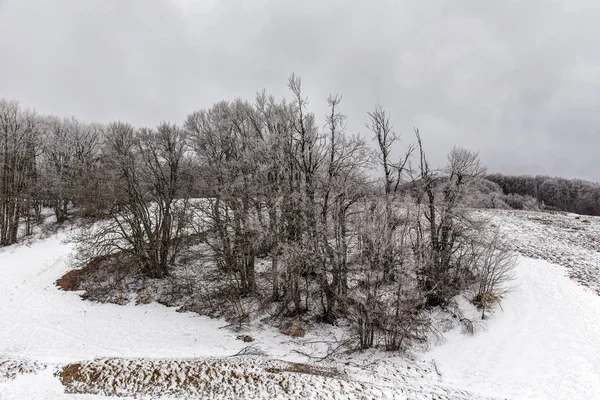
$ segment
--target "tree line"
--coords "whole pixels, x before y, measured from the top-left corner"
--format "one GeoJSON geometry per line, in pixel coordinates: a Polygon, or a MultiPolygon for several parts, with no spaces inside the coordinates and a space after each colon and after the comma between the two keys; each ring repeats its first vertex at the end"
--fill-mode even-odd
{"type": "Polygon", "coordinates": [[[498,185],[505,195],[518,196],[522,198],[532,198],[540,209],[570,212],[587,215],[600,215],[600,184],[577,179],[568,179],[545,176],[516,176],[497,174],[491,174],[485,178],[498,185]]]}
{"type": "Polygon", "coordinates": [[[467,294],[482,310],[499,300],[514,261],[503,249],[501,238],[482,221],[472,217],[468,207],[470,196],[482,185],[487,173],[475,152],[460,148],[451,150],[445,168],[432,169],[418,129],[400,157],[392,152],[401,143],[387,111],[379,106],[365,116],[373,146],[362,136],[348,133],[340,96],[329,96],[326,121],[319,123],[310,109],[299,78],[292,75],[288,82],[290,99],[278,100],[262,91],[253,102],[241,100],[222,101],[209,108],[191,113],[181,125],[162,123],[154,128],[137,128],[125,122],[89,124],[73,119],[39,116],[11,101],[0,101],[0,165],[3,173],[0,188],[0,229],[3,246],[16,242],[20,230],[27,235],[41,219],[41,208],[51,206],[59,224],[74,216],[88,222],[77,238],[78,256],[82,263],[119,256],[119,263],[129,262],[144,279],[166,279],[178,265],[209,256],[211,267],[198,262],[194,268],[212,268],[219,290],[237,299],[254,299],[277,310],[277,315],[289,317],[310,316],[327,323],[348,320],[360,348],[382,346],[390,350],[405,349],[413,343],[426,340],[431,328],[430,309],[451,307],[459,294],[467,294]],[[258,260],[267,260],[267,271],[258,268],[258,260]],[[383,179],[372,178],[376,169],[383,179]]]}

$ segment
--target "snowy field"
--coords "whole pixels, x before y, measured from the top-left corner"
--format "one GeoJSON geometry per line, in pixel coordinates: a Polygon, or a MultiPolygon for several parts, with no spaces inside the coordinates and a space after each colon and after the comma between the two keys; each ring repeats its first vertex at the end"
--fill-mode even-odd
{"type": "MultiPolygon", "coordinates": [[[[327,336],[333,344],[344,335],[343,330],[321,327],[301,339],[292,339],[269,327],[256,325],[247,333],[257,340],[250,345],[236,339],[239,334],[228,329],[226,321],[185,313],[157,304],[123,306],[82,301],[76,293],[59,291],[53,283],[67,271],[71,247],[63,243],[65,232],[33,243],[0,248],[0,399],[92,399],[127,398],[135,394],[137,398],[157,398],[157,388],[163,387],[167,398],[303,398],[343,399],[347,398],[450,399],[600,399],[600,311],[599,280],[600,220],[593,218],[507,211],[481,211],[511,239],[511,246],[520,253],[513,290],[489,319],[479,325],[474,336],[465,335],[457,328],[444,334],[445,340],[428,351],[414,354],[412,360],[379,352],[367,352],[307,366],[310,360],[296,351],[318,355],[328,352],[327,336]],[[92,376],[97,381],[96,394],[67,394],[56,372],[69,363],[84,371],[101,371],[92,376]],[[183,383],[191,381],[193,388],[186,392],[183,383]],[[141,387],[135,377],[139,375],[146,383],[141,387]],[[239,356],[246,351],[253,355],[239,356]]],[[[66,389],[77,391],[76,381],[66,389]]]]}

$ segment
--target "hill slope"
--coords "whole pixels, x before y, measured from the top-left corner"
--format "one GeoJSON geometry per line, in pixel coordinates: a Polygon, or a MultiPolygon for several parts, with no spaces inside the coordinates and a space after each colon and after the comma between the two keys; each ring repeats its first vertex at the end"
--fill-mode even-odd
{"type": "MultiPolygon", "coordinates": [[[[210,384],[210,368],[202,367],[216,362],[218,373],[229,378],[221,383],[212,398],[293,398],[299,396],[314,398],[481,399],[490,398],[539,399],[590,399],[600,392],[600,297],[595,293],[598,289],[600,221],[576,216],[508,211],[485,211],[478,214],[491,220],[511,241],[511,247],[521,253],[513,289],[490,318],[478,323],[475,336],[464,335],[457,327],[445,333],[445,342],[415,355],[413,360],[378,352],[341,356],[331,361],[315,363],[295,351],[322,356],[344,333],[342,328],[318,327],[304,339],[292,340],[271,328],[257,324],[247,333],[257,340],[250,345],[236,339],[237,333],[222,328],[228,323],[188,313],[179,313],[158,304],[122,306],[84,302],[76,294],[59,291],[53,284],[66,270],[70,247],[62,243],[64,234],[30,244],[0,249],[0,399],[96,399],[101,394],[126,396],[135,394],[154,397],[160,388],[180,388],[185,376],[208,376],[202,385],[210,384]],[[79,379],[84,380],[86,371],[96,370],[97,383],[90,394],[64,394],[65,387],[54,373],[69,363],[80,366],[79,379]],[[230,357],[245,350],[255,355],[230,357]],[[244,377],[244,372],[251,373],[253,382],[244,377]],[[179,372],[168,375],[175,364],[179,372]],[[131,368],[139,372],[136,379],[131,368]]],[[[202,397],[203,386],[199,384],[185,396],[202,397]]],[[[465,312],[475,316],[477,312],[464,300],[465,312]]],[[[176,399],[184,394],[173,390],[168,392],[176,399]]],[[[77,392],[75,383],[66,389],[77,392]]]]}

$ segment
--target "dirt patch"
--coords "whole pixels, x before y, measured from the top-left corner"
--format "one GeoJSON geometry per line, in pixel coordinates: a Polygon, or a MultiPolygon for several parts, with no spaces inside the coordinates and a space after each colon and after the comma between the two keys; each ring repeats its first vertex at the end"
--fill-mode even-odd
{"type": "Polygon", "coordinates": [[[247,343],[252,342],[254,342],[254,338],[248,335],[239,335],[235,338],[238,340],[240,340],[247,343]]]}
{"type": "Polygon", "coordinates": [[[394,361],[370,363],[364,366],[343,367],[344,373],[334,369],[319,365],[294,363],[257,357],[236,357],[223,359],[101,359],[68,365],[56,373],[68,394],[90,394],[121,397],[150,398],[164,397],[186,399],[309,399],[318,400],[351,399],[372,400],[405,398],[416,399],[465,400],[477,400],[490,399],[467,392],[439,386],[438,377],[428,365],[426,369],[413,363],[405,370],[394,361]],[[381,386],[376,382],[375,376],[382,376],[387,383],[381,386]]]}
{"type": "Polygon", "coordinates": [[[302,363],[290,363],[283,367],[274,367],[272,366],[265,368],[265,371],[274,374],[280,374],[288,372],[292,373],[296,373],[305,374],[324,377],[330,378],[342,376],[342,375],[337,369],[331,368],[324,368],[302,363]]]}

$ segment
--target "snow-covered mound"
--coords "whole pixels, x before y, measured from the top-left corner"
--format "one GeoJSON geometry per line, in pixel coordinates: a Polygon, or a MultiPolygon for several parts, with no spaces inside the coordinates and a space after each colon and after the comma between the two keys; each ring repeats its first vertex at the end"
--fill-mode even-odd
{"type": "MultiPolygon", "coordinates": [[[[511,240],[511,245],[523,255],[519,259],[514,287],[491,317],[481,323],[474,336],[466,335],[457,328],[445,333],[445,342],[409,359],[387,353],[367,352],[315,362],[298,352],[321,356],[330,348],[321,331],[309,333],[303,339],[291,339],[272,328],[256,325],[247,333],[256,340],[250,344],[254,358],[232,357],[248,348],[249,344],[237,339],[237,333],[225,328],[227,322],[182,312],[156,304],[123,306],[82,301],[77,293],[60,291],[53,283],[67,271],[70,246],[63,243],[64,233],[25,245],[0,248],[0,361],[7,373],[0,372],[0,399],[97,399],[99,393],[114,394],[118,392],[96,390],[93,394],[66,394],[59,374],[69,364],[94,368],[103,363],[110,363],[105,382],[113,382],[123,396],[155,396],[159,388],[150,376],[146,385],[135,380],[129,368],[159,370],[160,379],[177,379],[178,373],[209,360],[218,360],[216,373],[230,377],[233,386],[224,388],[213,398],[270,398],[297,398],[299,394],[307,398],[490,399],[600,399],[600,297],[595,292],[598,288],[598,241],[599,221],[594,218],[521,212],[487,211],[479,213],[491,219],[511,240]],[[326,371],[336,370],[336,376],[285,370],[291,361],[316,366],[326,371]],[[235,378],[246,368],[261,384],[248,383],[240,393],[231,390],[241,383],[235,378]],[[287,394],[279,383],[284,378],[296,390],[287,394]]],[[[173,384],[175,398],[202,398],[201,389],[188,392],[173,384]]],[[[328,331],[332,341],[338,340],[344,331],[338,328],[328,331]]],[[[85,391],[85,384],[80,382],[77,391],[85,391]]]]}

